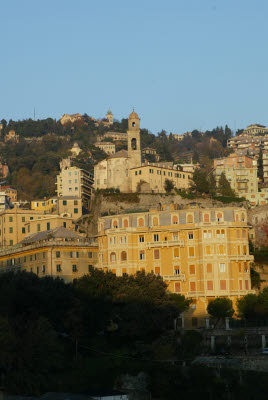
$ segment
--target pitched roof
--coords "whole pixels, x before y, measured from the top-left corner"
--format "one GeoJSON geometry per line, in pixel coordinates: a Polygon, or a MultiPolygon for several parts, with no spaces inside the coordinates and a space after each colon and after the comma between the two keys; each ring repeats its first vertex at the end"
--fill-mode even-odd
{"type": "Polygon", "coordinates": [[[51,239],[55,238],[70,239],[84,239],[84,237],[80,235],[79,235],[75,232],[69,230],[63,227],[58,227],[53,229],[36,233],[34,233],[28,236],[23,240],[19,243],[22,244],[29,244],[33,243],[37,241],[42,241],[51,239]]]}
{"type": "Polygon", "coordinates": [[[125,150],[123,149],[119,151],[114,154],[110,155],[108,158],[108,159],[113,158],[128,158],[128,152],[125,150]]]}

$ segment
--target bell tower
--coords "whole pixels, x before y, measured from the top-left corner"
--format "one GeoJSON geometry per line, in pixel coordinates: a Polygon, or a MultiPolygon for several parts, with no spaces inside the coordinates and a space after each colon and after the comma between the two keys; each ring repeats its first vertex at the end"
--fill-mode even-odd
{"type": "Polygon", "coordinates": [[[141,158],[140,137],[140,120],[137,113],[133,110],[133,112],[129,115],[128,124],[128,129],[127,133],[128,141],[128,155],[129,167],[131,168],[136,167],[141,165],[141,158]]]}

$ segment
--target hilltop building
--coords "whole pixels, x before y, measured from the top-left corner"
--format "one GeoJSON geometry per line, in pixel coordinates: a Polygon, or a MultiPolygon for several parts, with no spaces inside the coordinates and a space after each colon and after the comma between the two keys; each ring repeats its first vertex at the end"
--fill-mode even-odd
{"type": "Polygon", "coordinates": [[[12,186],[0,186],[0,191],[5,193],[5,194],[9,199],[12,203],[17,201],[17,191],[16,189],[11,187],[12,186]]]}
{"type": "Polygon", "coordinates": [[[113,115],[110,109],[109,109],[106,115],[106,118],[111,126],[113,123],[113,115]]]}
{"type": "Polygon", "coordinates": [[[63,125],[65,125],[69,123],[72,124],[78,121],[82,121],[82,115],[79,113],[75,113],[77,114],[70,114],[72,115],[66,114],[64,114],[60,119],[60,123],[63,125]]]}
{"type": "Polygon", "coordinates": [[[7,142],[11,141],[15,143],[18,143],[19,141],[19,135],[15,133],[15,131],[14,130],[10,130],[7,134],[5,134],[4,138],[4,142],[7,142]]]}
{"type": "Polygon", "coordinates": [[[115,154],[116,151],[115,144],[111,142],[102,141],[104,142],[96,142],[94,145],[99,148],[107,154],[110,155],[115,154]]]}
{"type": "Polygon", "coordinates": [[[72,154],[72,158],[73,156],[74,158],[78,156],[82,150],[79,146],[78,143],[75,142],[71,150],[70,150],[72,154]]]}
{"type": "Polygon", "coordinates": [[[251,292],[250,265],[254,258],[249,253],[247,214],[245,208],[235,207],[214,208],[204,209],[195,207],[177,210],[176,205],[160,206],[161,209],[138,213],[117,215],[99,218],[98,225],[99,258],[98,267],[105,270],[109,270],[120,276],[125,273],[133,274],[137,271],[153,272],[162,276],[171,292],[178,293],[194,299],[188,318],[193,327],[202,325],[208,303],[216,297],[228,297],[234,301],[239,297],[251,292]]]}
{"type": "Polygon", "coordinates": [[[244,134],[249,135],[259,135],[268,134],[268,128],[263,125],[257,124],[251,124],[253,125],[249,125],[244,131],[244,134]]]}
{"type": "Polygon", "coordinates": [[[70,282],[87,274],[92,267],[97,265],[97,243],[92,242],[76,233],[65,228],[59,226],[52,229],[38,232],[28,236],[16,246],[0,251],[0,272],[23,270],[23,271],[32,272],[40,276],[47,276],[58,277],[65,280],[66,282],[70,282]]]}
{"type": "Polygon", "coordinates": [[[136,192],[136,191],[161,193],[165,191],[165,179],[172,180],[176,188],[181,189],[185,189],[189,187],[190,180],[191,176],[190,172],[184,173],[183,168],[179,166],[174,166],[173,163],[142,163],[142,155],[140,143],[140,120],[137,113],[134,111],[129,115],[128,124],[128,130],[126,135],[127,143],[127,150],[122,150],[111,155],[107,159],[103,160],[96,165],[94,169],[95,185],[95,189],[117,188],[122,192],[136,192]]]}

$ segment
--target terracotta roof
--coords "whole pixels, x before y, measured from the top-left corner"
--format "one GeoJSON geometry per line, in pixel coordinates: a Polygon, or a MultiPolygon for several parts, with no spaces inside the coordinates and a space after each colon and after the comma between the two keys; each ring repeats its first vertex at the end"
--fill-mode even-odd
{"type": "Polygon", "coordinates": [[[133,110],[131,114],[129,115],[129,119],[139,119],[138,114],[133,110]]]}

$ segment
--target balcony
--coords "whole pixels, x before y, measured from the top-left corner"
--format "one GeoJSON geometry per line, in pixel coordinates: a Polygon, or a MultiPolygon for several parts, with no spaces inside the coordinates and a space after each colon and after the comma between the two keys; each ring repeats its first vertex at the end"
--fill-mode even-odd
{"type": "Polygon", "coordinates": [[[162,277],[165,282],[165,280],[172,281],[186,281],[186,277],[185,274],[178,274],[176,275],[163,275],[162,277]]]}
{"type": "Polygon", "coordinates": [[[150,248],[167,247],[180,246],[184,246],[184,240],[171,240],[169,241],[160,241],[148,242],[146,243],[146,247],[150,249],[150,248]]]}
{"type": "Polygon", "coordinates": [[[252,255],[231,255],[230,258],[231,261],[237,261],[235,262],[242,261],[252,261],[253,263],[254,259],[254,256],[252,255]]]}

